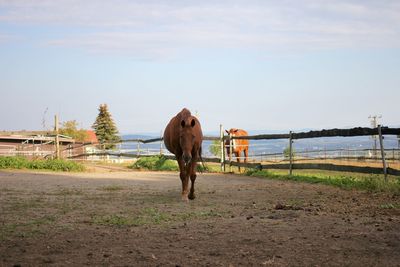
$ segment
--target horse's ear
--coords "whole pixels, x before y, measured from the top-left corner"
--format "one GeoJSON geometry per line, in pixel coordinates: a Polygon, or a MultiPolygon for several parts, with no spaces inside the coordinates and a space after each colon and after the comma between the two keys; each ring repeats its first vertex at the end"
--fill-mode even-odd
{"type": "Polygon", "coordinates": [[[192,129],[194,127],[196,123],[194,119],[192,119],[191,124],[192,129]]]}
{"type": "Polygon", "coordinates": [[[181,122],[181,126],[182,128],[185,127],[185,121],[183,119],[181,122]]]}
{"type": "Polygon", "coordinates": [[[240,129],[235,129],[234,131],[236,134],[239,130],[240,129]]]}

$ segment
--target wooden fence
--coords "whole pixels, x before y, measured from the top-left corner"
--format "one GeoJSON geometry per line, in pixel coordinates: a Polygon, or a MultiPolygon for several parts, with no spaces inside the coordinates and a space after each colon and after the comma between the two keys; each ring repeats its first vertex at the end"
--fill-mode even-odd
{"type": "MultiPolygon", "coordinates": [[[[291,175],[294,169],[314,169],[353,172],[366,173],[383,173],[386,177],[388,174],[393,175],[400,175],[400,170],[387,167],[385,153],[383,145],[383,135],[400,135],[400,128],[391,128],[378,126],[377,128],[364,128],[360,127],[349,129],[333,129],[317,131],[301,132],[297,133],[291,132],[287,134],[267,134],[237,137],[224,135],[223,127],[220,126],[220,137],[206,136],[202,139],[211,141],[218,140],[221,147],[221,155],[217,158],[202,158],[206,162],[217,162],[221,164],[221,170],[226,171],[227,164],[232,172],[232,166],[261,169],[287,169],[291,175]],[[382,168],[372,167],[353,166],[332,164],[328,163],[296,163],[293,158],[293,145],[294,140],[325,137],[353,137],[355,136],[379,136],[381,153],[382,168]],[[286,163],[274,164],[252,163],[236,162],[226,158],[225,147],[225,141],[231,142],[235,139],[261,140],[288,139],[289,148],[289,158],[286,163]]],[[[108,151],[104,151],[93,153],[76,155],[69,158],[78,158],[84,156],[110,156],[132,158],[145,157],[150,155],[144,155],[140,153],[140,148],[137,153],[124,153],[108,151]]],[[[154,138],[152,139],[135,139],[123,140],[122,143],[135,142],[140,146],[140,144],[146,144],[158,142],[162,145],[162,138],[154,138]]],[[[172,155],[167,155],[168,158],[174,159],[172,155]]]]}
{"type": "MultiPolygon", "coordinates": [[[[237,166],[261,169],[288,169],[291,176],[293,169],[315,169],[339,171],[367,173],[383,173],[386,179],[388,174],[395,175],[400,175],[400,171],[399,170],[387,167],[385,153],[383,143],[383,135],[400,135],[400,128],[395,128],[381,127],[380,125],[376,128],[364,128],[360,127],[349,129],[332,129],[326,130],[295,133],[291,132],[287,134],[269,134],[237,137],[233,136],[228,137],[228,140],[238,139],[257,140],[288,139],[289,145],[289,163],[281,164],[270,164],[264,165],[260,163],[236,163],[229,160],[229,166],[237,166]],[[319,163],[293,163],[293,147],[292,145],[294,140],[311,138],[332,137],[343,137],[366,136],[373,136],[375,135],[379,136],[382,164],[382,168],[354,166],[319,163]]],[[[226,164],[225,159],[220,163],[226,164]]]]}

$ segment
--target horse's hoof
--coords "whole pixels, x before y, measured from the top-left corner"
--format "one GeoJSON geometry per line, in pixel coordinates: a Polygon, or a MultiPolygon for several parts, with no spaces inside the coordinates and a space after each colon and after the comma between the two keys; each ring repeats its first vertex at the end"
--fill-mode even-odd
{"type": "Polygon", "coordinates": [[[194,193],[193,194],[189,194],[188,198],[191,200],[194,200],[196,197],[194,193]]]}
{"type": "Polygon", "coordinates": [[[188,202],[189,200],[190,199],[186,196],[182,196],[182,201],[184,202],[188,202]]]}

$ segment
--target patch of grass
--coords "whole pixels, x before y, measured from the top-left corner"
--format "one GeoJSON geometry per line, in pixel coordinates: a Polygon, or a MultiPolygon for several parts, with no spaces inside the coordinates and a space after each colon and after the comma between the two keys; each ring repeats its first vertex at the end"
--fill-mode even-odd
{"type": "Polygon", "coordinates": [[[206,164],[207,172],[220,173],[222,173],[220,164],[219,163],[215,163],[209,162],[208,163],[204,163],[206,164]]]}
{"type": "Polygon", "coordinates": [[[273,173],[269,171],[263,170],[247,170],[246,175],[250,176],[259,177],[263,177],[273,179],[289,181],[294,181],[312,183],[316,183],[334,186],[344,189],[357,189],[364,190],[372,192],[386,192],[395,194],[400,195],[400,179],[389,179],[388,183],[378,176],[357,176],[359,177],[341,175],[333,176],[325,174],[296,174],[291,176],[286,174],[277,173],[273,173]]]}
{"type": "Polygon", "coordinates": [[[380,208],[383,209],[400,209],[400,204],[396,204],[389,203],[385,204],[380,205],[380,208]]]}
{"type": "Polygon", "coordinates": [[[33,197],[29,199],[25,200],[18,200],[12,203],[14,204],[8,208],[12,209],[10,210],[17,211],[26,211],[30,209],[32,209],[39,208],[43,206],[45,202],[42,196],[37,196],[39,197],[33,197]]]}
{"type": "Polygon", "coordinates": [[[39,226],[43,225],[52,224],[56,220],[55,216],[49,215],[47,215],[40,218],[32,220],[26,223],[21,224],[20,226],[39,226]]]}
{"type": "Polygon", "coordinates": [[[115,185],[108,185],[110,186],[106,186],[99,188],[101,190],[111,192],[124,190],[124,187],[123,186],[115,185]]]}
{"type": "Polygon", "coordinates": [[[92,223],[100,225],[111,226],[135,226],[137,225],[135,220],[126,216],[120,215],[107,215],[105,216],[94,216],[92,219],[92,223]]]}
{"type": "Polygon", "coordinates": [[[72,171],[76,172],[85,170],[85,167],[81,164],[71,161],[53,159],[43,160],[35,159],[37,160],[29,160],[23,157],[6,157],[0,156],[0,169],[25,169],[40,170],[63,171],[71,172],[72,171]]]}
{"type": "Polygon", "coordinates": [[[46,215],[46,216],[39,218],[30,220],[30,221],[19,223],[3,224],[0,228],[0,240],[4,240],[8,238],[13,236],[26,237],[31,237],[36,235],[42,233],[41,229],[40,228],[45,225],[49,225],[55,222],[56,218],[55,217],[50,215],[46,215]]]}
{"type": "Polygon", "coordinates": [[[159,224],[163,222],[166,222],[170,220],[170,216],[166,213],[162,212],[157,209],[153,208],[145,208],[142,213],[140,217],[141,217],[141,220],[144,224],[148,224],[146,223],[150,222],[150,224],[159,224]]]}

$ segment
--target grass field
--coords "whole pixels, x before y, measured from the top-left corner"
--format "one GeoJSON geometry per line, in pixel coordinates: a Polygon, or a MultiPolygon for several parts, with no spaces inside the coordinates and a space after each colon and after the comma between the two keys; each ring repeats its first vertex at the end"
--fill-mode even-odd
{"type": "Polygon", "coordinates": [[[388,180],[386,182],[383,175],[371,174],[350,173],[346,172],[325,171],[317,170],[296,170],[293,175],[289,175],[287,171],[283,170],[270,170],[266,171],[248,170],[245,175],[260,177],[264,177],[270,179],[286,180],[311,183],[318,183],[338,187],[344,189],[353,189],[366,190],[372,192],[381,192],[392,193],[400,196],[400,177],[394,176],[388,176],[388,180]]]}

